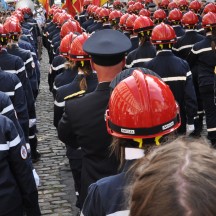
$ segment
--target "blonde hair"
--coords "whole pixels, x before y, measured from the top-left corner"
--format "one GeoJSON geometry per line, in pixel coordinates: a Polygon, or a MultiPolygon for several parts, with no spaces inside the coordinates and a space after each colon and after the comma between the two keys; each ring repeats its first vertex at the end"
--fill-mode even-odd
{"type": "Polygon", "coordinates": [[[130,216],[159,216],[163,215],[170,216],[215,216],[216,214],[215,202],[216,194],[216,151],[203,141],[190,142],[190,141],[179,139],[171,143],[157,149],[141,160],[136,165],[136,171],[134,177],[134,183],[131,187],[130,210],[130,216]]]}

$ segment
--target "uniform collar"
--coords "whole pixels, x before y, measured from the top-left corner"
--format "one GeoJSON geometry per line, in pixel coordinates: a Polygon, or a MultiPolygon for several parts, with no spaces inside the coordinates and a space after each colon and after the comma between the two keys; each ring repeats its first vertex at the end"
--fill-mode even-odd
{"type": "Polygon", "coordinates": [[[157,51],[156,55],[167,55],[168,53],[168,55],[172,54],[172,51],[167,49],[163,49],[165,50],[161,50],[157,51]]]}
{"type": "Polygon", "coordinates": [[[97,91],[109,90],[109,88],[110,82],[100,82],[97,87],[96,90],[97,91]]]}

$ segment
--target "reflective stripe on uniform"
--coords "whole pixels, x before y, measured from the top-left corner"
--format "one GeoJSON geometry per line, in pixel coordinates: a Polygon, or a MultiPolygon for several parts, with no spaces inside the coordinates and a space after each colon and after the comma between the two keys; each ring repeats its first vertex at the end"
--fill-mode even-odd
{"type": "Polygon", "coordinates": [[[19,134],[14,140],[7,142],[9,143],[9,147],[13,147],[17,145],[21,142],[19,134]]]}
{"type": "Polygon", "coordinates": [[[18,70],[3,70],[6,72],[16,74],[25,70],[25,66],[22,67],[18,70]]]}
{"type": "Polygon", "coordinates": [[[120,211],[113,213],[112,213],[106,216],[128,216],[130,212],[129,210],[122,210],[124,211],[120,211]]]}
{"type": "Polygon", "coordinates": [[[64,107],[65,105],[65,101],[61,102],[57,102],[55,99],[54,104],[59,107],[64,107]]]}
{"type": "Polygon", "coordinates": [[[15,90],[16,90],[22,86],[21,82],[20,82],[15,86],[15,90]]]}
{"type": "Polygon", "coordinates": [[[58,86],[57,88],[54,84],[53,87],[53,89],[57,90],[58,88],[58,86]]]}
{"type": "Polygon", "coordinates": [[[193,47],[193,44],[189,45],[182,46],[178,48],[173,47],[171,48],[175,51],[178,51],[189,48],[193,47]]]}
{"type": "Polygon", "coordinates": [[[195,54],[197,54],[208,51],[212,51],[212,48],[210,46],[209,48],[205,48],[198,50],[197,51],[193,50],[193,47],[191,51],[195,54]]]}
{"type": "Polygon", "coordinates": [[[13,91],[11,92],[3,92],[7,95],[10,96],[14,96],[15,94],[15,92],[13,91]]]}
{"type": "Polygon", "coordinates": [[[25,63],[24,62],[25,65],[32,61],[33,61],[33,57],[29,57],[31,58],[27,59],[25,63]]]}
{"type": "Polygon", "coordinates": [[[187,72],[186,75],[187,77],[191,75],[192,75],[191,71],[187,72]]]}
{"type": "Polygon", "coordinates": [[[19,144],[21,140],[20,139],[19,134],[15,139],[11,141],[7,141],[7,144],[0,144],[0,151],[3,151],[11,149],[10,148],[15,146],[19,144]]]}
{"type": "Polygon", "coordinates": [[[33,136],[29,136],[29,139],[31,139],[35,138],[35,135],[31,135],[33,136]]]}
{"type": "Polygon", "coordinates": [[[216,128],[210,128],[208,129],[207,127],[207,131],[210,132],[216,131],[216,128]]]}
{"type": "Polygon", "coordinates": [[[127,65],[124,66],[127,68],[131,68],[134,64],[138,63],[147,62],[153,59],[151,58],[144,58],[140,59],[137,59],[131,62],[131,64],[127,65]]]}
{"type": "Polygon", "coordinates": [[[165,82],[174,81],[186,81],[186,76],[177,76],[175,77],[171,77],[163,78],[161,79],[165,82]]]}
{"type": "Polygon", "coordinates": [[[53,67],[55,66],[51,65],[52,70],[55,70],[56,71],[65,67],[65,64],[60,64],[62,65],[58,65],[57,67],[53,67]]]}
{"type": "Polygon", "coordinates": [[[3,109],[0,114],[4,114],[14,109],[13,104],[12,104],[8,106],[3,109]]]}

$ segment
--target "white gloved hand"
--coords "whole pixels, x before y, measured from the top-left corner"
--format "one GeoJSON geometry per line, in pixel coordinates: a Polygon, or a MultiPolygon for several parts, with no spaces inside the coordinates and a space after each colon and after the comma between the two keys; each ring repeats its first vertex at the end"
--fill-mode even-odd
{"type": "Polygon", "coordinates": [[[41,186],[40,185],[40,178],[37,173],[35,169],[32,170],[35,181],[37,187],[41,186]]]}
{"type": "Polygon", "coordinates": [[[192,125],[188,125],[187,123],[186,128],[186,134],[188,135],[193,132],[195,128],[193,124],[192,125]]]}

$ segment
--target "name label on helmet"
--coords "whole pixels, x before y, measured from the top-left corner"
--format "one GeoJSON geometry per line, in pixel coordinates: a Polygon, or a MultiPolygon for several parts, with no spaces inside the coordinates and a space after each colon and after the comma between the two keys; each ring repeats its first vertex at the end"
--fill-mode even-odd
{"type": "Polygon", "coordinates": [[[127,134],[135,134],[135,130],[132,130],[121,128],[121,132],[127,134]]]}
{"type": "Polygon", "coordinates": [[[171,122],[167,124],[162,126],[162,130],[165,130],[173,126],[174,125],[174,121],[171,122]]]}

